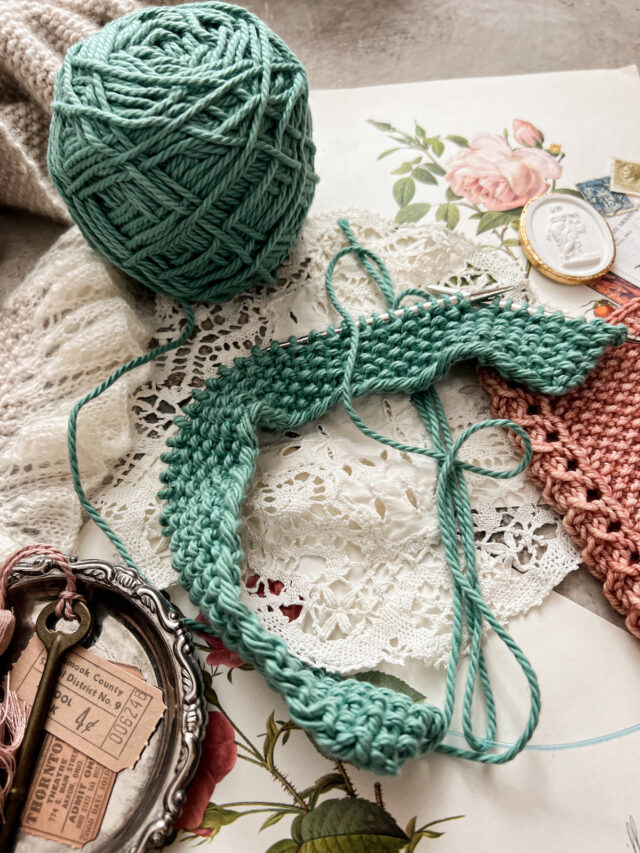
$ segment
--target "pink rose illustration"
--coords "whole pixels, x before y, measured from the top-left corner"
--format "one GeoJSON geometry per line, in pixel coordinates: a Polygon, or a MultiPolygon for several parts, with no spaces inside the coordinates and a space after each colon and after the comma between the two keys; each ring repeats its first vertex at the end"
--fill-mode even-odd
{"type": "Polygon", "coordinates": [[[211,711],[209,715],[208,722],[202,746],[202,753],[197,772],[186,793],[186,801],[181,814],[176,823],[176,828],[185,830],[200,836],[209,836],[214,832],[213,828],[201,828],[206,809],[216,786],[234,767],[237,759],[237,749],[234,729],[224,715],[218,711],[211,711]]]}
{"type": "MultiPolygon", "coordinates": [[[[231,668],[241,667],[245,664],[234,651],[227,649],[220,640],[207,633],[202,632],[200,635],[211,649],[212,651],[207,655],[206,664],[213,667],[222,665],[231,668]]],[[[196,620],[205,623],[205,618],[199,612],[196,620]]]]}
{"type": "Polygon", "coordinates": [[[526,146],[533,147],[538,143],[542,143],[544,136],[540,130],[531,123],[520,119],[514,119],[512,125],[514,138],[518,144],[526,146]]]}
{"type": "MultiPolygon", "coordinates": [[[[258,575],[254,574],[249,577],[246,582],[247,588],[252,594],[256,594],[260,597],[265,597],[264,583],[260,580],[258,575]]],[[[279,609],[289,622],[293,621],[299,617],[302,611],[302,604],[291,604],[289,605],[280,605],[279,609]]],[[[285,586],[281,581],[268,579],[268,584],[269,592],[274,595],[280,595],[285,586]]]]}
{"type": "Polygon", "coordinates": [[[511,148],[503,137],[497,134],[481,133],[470,139],[469,148],[462,149],[448,162],[449,170],[445,177],[454,193],[490,211],[506,211],[522,206],[531,198],[546,193],[550,188],[550,181],[561,176],[561,166],[549,153],[537,148],[511,148]]]}

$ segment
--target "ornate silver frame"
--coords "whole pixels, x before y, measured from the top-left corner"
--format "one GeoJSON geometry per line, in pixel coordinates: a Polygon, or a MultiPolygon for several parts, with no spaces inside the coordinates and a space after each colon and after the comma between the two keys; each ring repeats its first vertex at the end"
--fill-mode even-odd
{"type": "MultiPolygon", "coordinates": [[[[129,621],[139,619],[151,636],[146,648],[148,656],[156,662],[171,690],[173,702],[165,701],[167,709],[159,727],[161,739],[170,728],[174,731],[172,742],[162,743],[167,759],[163,765],[166,779],[161,794],[145,804],[146,821],[131,826],[132,834],[123,839],[121,828],[115,837],[99,837],[82,848],[89,853],[139,853],[161,848],[172,840],[174,824],[184,803],[186,789],[197,768],[206,718],[201,672],[193,655],[194,647],[190,635],[181,618],[173,611],[164,595],[141,579],[132,569],[99,560],[80,560],[70,556],[80,590],[107,591],[123,598],[122,608],[130,612],[129,621]]],[[[31,564],[22,563],[17,566],[9,580],[9,602],[21,594],[30,603],[38,593],[40,598],[63,586],[64,576],[53,562],[42,560],[31,564]]],[[[37,850],[41,839],[21,833],[20,838],[28,839],[29,850],[37,850]]],[[[50,851],[52,842],[45,842],[50,851]]],[[[60,846],[61,851],[69,848],[60,846]]]]}

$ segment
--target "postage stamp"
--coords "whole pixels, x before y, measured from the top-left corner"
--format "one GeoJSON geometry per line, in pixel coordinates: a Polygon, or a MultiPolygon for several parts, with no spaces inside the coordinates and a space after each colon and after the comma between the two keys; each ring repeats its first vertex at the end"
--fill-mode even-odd
{"type": "Polygon", "coordinates": [[[614,191],[640,196],[640,163],[613,158],[611,162],[611,189],[614,191]]]}
{"type": "Polygon", "coordinates": [[[624,193],[610,191],[610,179],[608,176],[575,184],[586,201],[590,204],[602,215],[606,217],[615,215],[626,210],[631,210],[635,208],[634,202],[624,193]]]}

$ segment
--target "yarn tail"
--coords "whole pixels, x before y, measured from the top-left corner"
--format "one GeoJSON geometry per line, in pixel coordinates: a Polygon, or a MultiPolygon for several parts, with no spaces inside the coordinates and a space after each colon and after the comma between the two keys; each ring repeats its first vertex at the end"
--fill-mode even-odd
{"type": "Polygon", "coordinates": [[[104,381],[83,397],[74,405],[69,417],[67,434],[68,454],[74,490],[81,505],[93,521],[105,534],[115,547],[125,563],[139,573],[145,581],[150,582],[136,565],[122,542],[106,521],[102,518],[89,499],[82,484],[79,468],[77,448],[77,424],[79,412],[88,403],[98,397],[126,373],[154,360],[160,356],[185,344],[192,335],[195,324],[195,320],[192,306],[188,303],[178,302],[186,315],[187,322],[184,330],[179,338],[149,351],[144,355],[134,359],[118,368],[104,381]]]}
{"type": "Polygon", "coordinates": [[[487,764],[506,763],[525,748],[537,725],[540,713],[540,690],[536,674],[523,652],[495,617],[484,601],[477,571],[472,509],[464,476],[464,471],[497,479],[509,479],[521,473],[530,462],[532,451],[529,436],[522,427],[507,419],[486,420],[472,425],[454,440],[441,402],[433,385],[413,396],[412,400],[431,440],[431,447],[407,445],[385,436],[367,426],[354,409],[352,381],[359,349],[360,327],[338,300],[333,284],[333,274],[338,261],[346,255],[353,254],[379,286],[391,310],[398,308],[403,298],[410,295],[433,300],[432,294],[409,289],[395,296],[388,272],[380,258],[357,242],[346,219],[338,222],[350,244],[337,252],[328,265],[325,280],[326,291],[350,336],[349,350],[345,361],[341,391],[343,404],[350,419],[363,434],[401,452],[418,454],[435,460],[438,466],[436,505],[446,560],[451,574],[453,597],[453,622],[450,657],[447,669],[442,738],[450,727],[456,700],[456,677],[459,667],[465,624],[470,640],[470,651],[462,707],[463,734],[469,748],[464,749],[440,742],[433,747],[436,751],[487,764]],[[488,669],[482,646],[483,622],[490,626],[512,654],[527,682],[530,696],[529,716],[518,740],[501,752],[487,752],[493,745],[497,729],[497,711],[488,669]],[[492,427],[506,428],[516,433],[524,446],[524,454],[518,466],[506,471],[492,471],[459,459],[459,450],[475,432],[492,427]],[[479,738],[474,731],[472,714],[477,687],[485,701],[485,735],[479,738]]]}
{"type": "Polygon", "coordinates": [[[27,722],[27,714],[14,691],[10,689],[9,675],[7,675],[3,684],[4,696],[0,706],[0,822],[4,823],[4,805],[12,787],[16,769],[16,756],[23,740],[27,722]]]}

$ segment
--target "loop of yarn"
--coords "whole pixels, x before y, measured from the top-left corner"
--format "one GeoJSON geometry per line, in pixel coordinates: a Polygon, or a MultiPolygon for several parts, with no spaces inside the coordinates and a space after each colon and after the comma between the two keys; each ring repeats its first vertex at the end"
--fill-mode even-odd
{"type": "Polygon", "coordinates": [[[412,289],[394,295],[388,272],[379,257],[358,245],[345,219],[339,224],[351,244],[336,254],[328,266],[325,283],[330,300],[342,319],[349,336],[349,350],[345,364],[341,389],[343,404],[353,424],[367,436],[401,452],[418,454],[434,459],[439,468],[436,505],[445,554],[453,580],[454,616],[452,644],[447,670],[444,713],[439,719],[445,728],[437,732],[428,748],[470,759],[501,763],[513,757],[525,747],[537,724],[540,711],[540,692],[536,676],[527,658],[495,618],[483,600],[476,568],[476,553],[471,506],[463,470],[498,479],[508,479],[520,475],[531,459],[530,441],[524,429],[506,419],[487,420],[470,426],[454,441],[438,394],[433,386],[414,394],[413,401],[432,441],[432,448],[410,445],[391,439],[369,428],[356,413],[353,404],[353,376],[360,344],[360,327],[338,301],[333,285],[333,274],[338,261],[347,254],[354,253],[384,294],[389,311],[397,310],[406,296],[420,297],[433,305],[437,303],[430,293],[412,289]],[[520,737],[509,749],[497,754],[486,754],[496,735],[497,717],[495,702],[482,646],[482,628],[485,619],[513,654],[528,682],[531,700],[529,719],[520,737]],[[458,451],[475,432],[491,427],[503,427],[513,431],[522,441],[525,451],[519,464],[509,471],[492,471],[461,460],[458,451]],[[471,637],[469,665],[466,678],[463,705],[463,731],[470,750],[441,744],[451,724],[455,704],[456,676],[459,667],[463,627],[465,623],[471,637]],[[483,738],[478,738],[473,729],[472,712],[477,681],[484,699],[487,727],[483,738]],[[460,559],[458,533],[461,540],[464,562],[460,559]]]}
{"type": "Polygon", "coordinates": [[[84,596],[77,592],[75,575],[66,555],[58,549],[52,546],[44,544],[33,544],[22,547],[6,558],[0,567],[0,612],[4,611],[9,578],[18,563],[30,557],[37,556],[55,562],[65,575],[66,586],[59,594],[59,599],[55,612],[57,617],[72,620],[76,619],[73,609],[73,601],[78,600],[84,602],[84,596]]]}
{"type": "Polygon", "coordinates": [[[195,390],[163,459],[169,466],[162,476],[165,487],[158,495],[168,501],[162,516],[163,533],[171,538],[174,565],[182,583],[209,622],[211,632],[267,677],[268,683],[285,697],[292,719],[310,733],[321,750],[376,773],[396,773],[404,761],[433,749],[484,763],[502,763],[514,757],[529,740],[539,717],[540,699],[536,676],[523,653],[491,613],[482,597],[475,566],[475,545],[464,471],[507,479],[522,470],[529,460],[528,441],[522,428],[505,419],[477,424],[454,441],[433,385],[457,361],[472,358],[497,368],[506,378],[548,393],[562,394],[582,383],[606,348],[625,341],[625,328],[529,312],[528,307],[501,306],[497,300],[489,306],[475,307],[461,297],[385,319],[374,318],[372,325],[354,321],[336,300],[331,280],[336,263],[346,254],[354,254],[381,288],[391,308],[407,295],[429,296],[418,292],[396,296],[382,261],[356,243],[345,222],[341,224],[350,242],[330,263],[326,282],[329,295],[344,322],[342,331],[312,332],[304,343],[291,338],[286,347],[275,343],[266,351],[255,349],[249,357],[236,360],[233,368],[220,367],[218,378],[195,390]],[[439,465],[437,509],[452,580],[454,620],[444,708],[413,702],[406,695],[313,668],[288,653],[282,638],[268,633],[242,600],[241,571],[243,556],[239,534],[241,508],[254,471],[258,451],[257,428],[293,429],[320,417],[342,400],[353,420],[367,435],[402,450],[431,456],[439,465]],[[517,741],[501,752],[492,751],[498,716],[481,645],[483,620],[487,622],[510,650],[527,679],[530,695],[530,714],[517,741]],[[431,439],[432,447],[415,447],[393,442],[366,427],[353,408],[353,399],[366,393],[411,393],[431,439]],[[492,472],[461,460],[457,453],[470,434],[491,424],[512,428],[526,450],[521,462],[514,471],[492,472]],[[444,743],[453,713],[462,634],[465,626],[471,637],[471,653],[461,711],[467,750],[444,743]],[[472,704],[477,685],[485,700],[485,735],[479,738],[472,727],[472,704]]]}
{"type": "Polygon", "coordinates": [[[310,204],[316,183],[307,78],[303,66],[291,51],[264,23],[241,7],[211,2],[168,8],[148,8],[115,20],[68,51],[56,80],[47,159],[52,179],[89,244],[120,268],[150,288],[183,300],[223,301],[261,281],[275,283],[274,272],[295,243],[310,204]]]}

